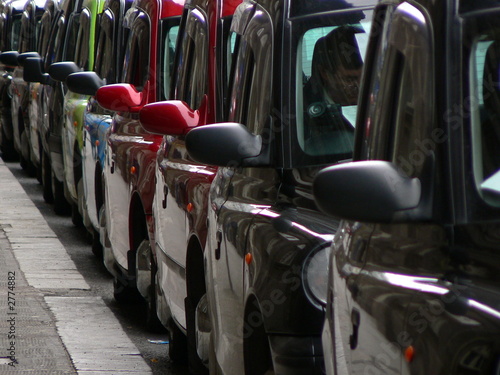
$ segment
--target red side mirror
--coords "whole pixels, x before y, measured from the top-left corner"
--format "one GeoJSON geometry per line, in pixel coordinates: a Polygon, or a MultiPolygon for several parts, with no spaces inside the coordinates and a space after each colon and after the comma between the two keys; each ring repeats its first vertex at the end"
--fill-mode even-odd
{"type": "Polygon", "coordinates": [[[133,85],[127,84],[110,84],[112,85],[101,86],[97,91],[95,96],[99,104],[104,108],[112,111],[121,112],[138,112],[143,99],[143,94],[137,91],[133,85]]]}
{"type": "Polygon", "coordinates": [[[157,102],[144,106],[140,111],[139,116],[142,126],[149,132],[162,135],[185,135],[193,128],[199,125],[200,119],[200,115],[199,110],[192,110],[184,101],[176,100],[157,102]]]}

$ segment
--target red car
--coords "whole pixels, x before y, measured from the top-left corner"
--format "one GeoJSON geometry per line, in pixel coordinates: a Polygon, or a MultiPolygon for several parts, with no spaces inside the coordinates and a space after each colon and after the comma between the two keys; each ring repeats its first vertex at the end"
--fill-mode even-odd
{"type": "Polygon", "coordinates": [[[167,134],[158,153],[156,168],[156,192],[153,208],[155,223],[155,240],[154,253],[156,257],[156,275],[158,314],[162,323],[169,328],[171,334],[169,355],[172,360],[184,359],[187,353],[191,372],[204,370],[200,363],[207,361],[206,353],[196,353],[196,340],[208,337],[202,333],[198,335],[195,329],[195,320],[200,299],[205,293],[205,280],[203,268],[203,256],[207,235],[207,215],[208,193],[217,167],[204,165],[194,161],[188,156],[184,140],[184,132],[187,123],[189,128],[224,120],[227,89],[227,79],[231,64],[234,41],[230,36],[230,26],[234,11],[242,0],[214,0],[207,1],[193,0],[186,4],[178,38],[172,86],[172,100],[148,105],[140,111],[140,120],[147,130],[159,134],[167,134]]]}
{"type": "Polygon", "coordinates": [[[155,326],[156,316],[155,300],[151,297],[150,278],[139,278],[143,282],[135,283],[141,273],[141,265],[149,275],[151,254],[150,245],[154,238],[154,224],[152,218],[152,206],[155,189],[154,185],[156,156],[162,137],[145,131],[138,120],[138,112],[146,104],[167,99],[170,73],[158,68],[172,66],[174,48],[184,2],[176,0],[138,0],[126,13],[124,22],[129,31],[122,83],[104,86],[97,91],[96,98],[99,104],[106,109],[115,111],[106,145],[106,158],[103,172],[105,225],[104,229],[104,262],[106,267],[114,276],[114,298],[119,301],[127,300],[137,294],[137,289],[149,302],[148,322],[151,326],[155,326]]]}

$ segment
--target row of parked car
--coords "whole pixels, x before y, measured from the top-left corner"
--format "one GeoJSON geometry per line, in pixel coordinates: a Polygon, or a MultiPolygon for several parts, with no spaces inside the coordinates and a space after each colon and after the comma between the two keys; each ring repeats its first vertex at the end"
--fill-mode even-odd
{"type": "Polygon", "coordinates": [[[113,276],[115,299],[134,302],[140,294],[149,308],[144,319],[150,329],[167,328],[170,334],[169,355],[173,361],[188,361],[190,373],[247,374],[495,374],[500,371],[500,135],[500,5],[499,1],[433,0],[333,0],[329,1],[211,0],[18,0],[2,2],[0,61],[6,70],[1,81],[1,150],[5,159],[20,157],[21,165],[43,183],[44,197],[60,215],[71,213],[74,224],[85,226],[93,238],[92,249],[113,276]]]}

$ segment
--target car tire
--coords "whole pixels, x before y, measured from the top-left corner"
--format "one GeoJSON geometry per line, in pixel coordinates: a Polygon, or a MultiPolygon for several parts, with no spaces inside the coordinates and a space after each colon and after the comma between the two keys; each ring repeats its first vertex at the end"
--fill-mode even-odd
{"type": "Polygon", "coordinates": [[[215,351],[215,347],[213,335],[213,331],[210,336],[209,355],[209,364],[208,362],[209,368],[209,374],[212,375],[221,375],[222,373],[219,369],[215,351]]]}
{"type": "MultiPolygon", "coordinates": [[[[196,297],[195,301],[191,301],[188,295],[185,301],[186,320],[187,330],[187,345],[188,365],[190,374],[199,375],[204,375],[208,374],[208,369],[203,363],[199,356],[197,351],[196,334],[196,309],[201,297],[196,297]]],[[[204,290],[203,296],[206,292],[204,290]]]]}
{"type": "Polygon", "coordinates": [[[20,138],[21,145],[20,160],[20,164],[22,168],[30,177],[34,177],[36,174],[36,169],[34,165],[31,160],[31,152],[29,143],[26,131],[22,131],[20,138]]]}
{"type": "Polygon", "coordinates": [[[151,282],[148,290],[148,294],[146,302],[146,328],[149,332],[158,333],[162,333],[166,332],[166,328],[162,324],[158,317],[157,313],[156,290],[156,273],[157,267],[151,255],[151,282]]]}
{"type": "Polygon", "coordinates": [[[1,130],[2,134],[1,135],[0,147],[2,159],[7,162],[17,161],[19,157],[18,153],[15,150],[12,143],[8,141],[7,137],[6,137],[2,125],[1,130]]]}
{"type": "Polygon", "coordinates": [[[64,216],[71,214],[71,205],[67,201],[64,192],[64,183],[57,180],[52,170],[51,172],[52,193],[54,200],[53,205],[54,203],[54,210],[57,215],[64,216]]]}
{"type": "Polygon", "coordinates": [[[100,241],[100,234],[97,230],[93,229],[92,228],[91,233],[92,237],[91,246],[92,253],[99,259],[103,260],[103,247],[100,241]]]}
{"type": "Polygon", "coordinates": [[[74,226],[79,228],[83,227],[83,219],[78,209],[78,206],[75,204],[71,204],[71,216],[72,222],[74,226]]]}
{"type": "Polygon", "coordinates": [[[115,276],[113,280],[113,291],[114,299],[119,303],[127,304],[130,303],[134,303],[140,301],[140,295],[137,290],[134,286],[130,285],[129,280],[125,276],[121,275],[119,276],[115,276]]]}
{"type": "Polygon", "coordinates": [[[184,334],[177,326],[174,321],[170,321],[168,329],[170,338],[169,341],[168,355],[171,361],[175,363],[182,364],[186,365],[188,361],[187,354],[188,356],[187,339],[184,334]]]}
{"type": "Polygon", "coordinates": [[[83,211],[83,203],[79,201],[82,199],[83,193],[83,182],[82,178],[79,178],[75,185],[76,185],[76,189],[78,204],[72,203],[71,206],[71,214],[72,222],[74,226],[79,228],[84,226],[84,219],[81,212],[80,211],[81,206],[82,208],[82,213],[83,211]]]}
{"type": "MultiPolygon", "coordinates": [[[[275,374],[273,363],[271,350],[268,337],[264,327],[263,323],[255,327],[252,334],[244,340],[244,357],[245,374],[250,375],[271,375],[275,374]]],[[[261,312],[257,310],[251,310],[255,313],[256,312],[260,314],[261,318],[261,322],[264,322],[261,312]]],[[[244,322],[248,322],[246,318],[244,322]]]]}
{"type": "Polygon", "coordinates": [[[41,151],[41,174],[42,178],[43,196],[45,202],[49,204],[53,203],[54,199],[52,188],[52,181],[50,161],[48,155],[45,151],[41,151]]]}

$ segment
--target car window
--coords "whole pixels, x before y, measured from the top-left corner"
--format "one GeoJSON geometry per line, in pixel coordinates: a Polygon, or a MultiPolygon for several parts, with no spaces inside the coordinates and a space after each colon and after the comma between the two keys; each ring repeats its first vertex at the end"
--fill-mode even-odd
{"type": "Polygon", "coordinates": [[[293,167],[325,165],[351,159],[354,146],[354,134],[357,112],[357,99],[373,12],[372,8],[355,10],[351,9],[339,12],[323,12],[311,17],[298,17],[291,22],[291,43],[289,56],[284,56],[285,61],[290,60],[284,66],[290,66],[288,71],[283,70],[284,94],[289,105],[283,108],[283,113],[276,113],[284,134],[284,150],[290,147],[290,152],[284,152],[284,163],[293,167]]]}
{"type": "Polygon", "coordinates": [[[233,16],[228,16],[221,19],[221,28],[223,31],[221,47],[222,47],[222,53],[217,57],[221,59],[217,61],[218,71],[218,76],[222,82],[221,83],[222,100],[218,101],[220,106],[217,112],[217,121],[222,121],[227,120],[228,101],[230,82],[235,64],[238,47],[237,46],[239,42],[239,35],[235,32],[230,30],[231,23],[233,16]]]}
{"type": "Polygon", "coordinates": [[[105,53],[108,51],[113,51],[113,22],[110,20],[106,11],[103,15],[103,25],[100,29],[97,44],[95,66],[95,71],[102,79],[106,80],[107,84],[115,83],[115,75],[113,62],[115,58],[114,53],[105,53]]]}
{"type": "Polygon", "coordinates": [[[298,59],[296,67],[296,78],[297,138],[300,146],[305,153],[311,155],[338,154],[343,156],[352,152],[354,141],[354,134],[359,86],[367,43],[370,24],[369,19],[359,23],[315,28],[306,31],[299,42],[298,59]]]}
{"type": "Polygon", "coordinates": [[[30,46],[31,48],[30,41],[31,41],[30,36],[31,31],[30,29],[31,25],[31,21],[29,16],[30,12],[28,6],[23,13],[21,21],[21,25],[19,39],[19,47],[18,51],[21,53],[31,51],[30,46]]]}
{"type": "Polygon", "coordinates": [[[150,41],[150,26],[146,15],[142,14],[137,17],[134,23],[130,33],[125,56],[124,70],[125,82],[129,83],[135,86],[138,91],[142,91],[143,88],[149,77],[150,41]]]}
{"type": "Polygon", "coordinates": [[[192,9],[188,15],[185,28],[180,36],[183,39],[180,46],[181,50],[177,60],[179,64],[175,98],[185,101],[193,109],[199,108],[203,98],[207,92],[208,82],[207,72],[208,56],[208,33],[206,20],[204,15],[198,9],[192,9]]]}
{"type": "Polygon", "coordinates": [[[162,73],[160,77],[162,81],[159,86],[160,90],[159,96],[160,100],[165,100],[169,99],[170,88],[175,54],[175,48],[178,34],[179,30],[179,25],[168,27],[168,20],[165,20],[165,24],[162,24],[165,28],[162,44],[162,58],[161,56],[162,66],[161,64],[162,73]]]}
{"type": "Polygon", "coordinates": [[[432,166],[444,132],[436,127],[434,115],[434,68],[431,31],[425,19],[425,15],[408,3],[402,3],[396,9],[385,14],[384,34],[376,36],[380,40],[375,40],[376,46],[374,74],[369,85],[370,90],[362,93],[362,100],[368,107],[360,120],[363,156],[367,159],[392,161],[400,171],[411,177],[422,177],[426,168],[432,166]],[[385,59],[378,66],[376,58],[385,54],[385,59]]]}
{"type": "Polygon", "coordinates": [[[41,21],[41,26],[39,34],[37,49],[41,56],[45,56],[49,43],[49,39],[51,27],[51,13],[46,10],[43,15],[41,21]]]}
{"type": "Polygon", "coordinates": [[[64,27],[65,19],[62,14],[50,32],[49,43],[46,50],[46,54],[44,60],[44,67],[45,71],[48,71],[52,63],[59,61],[58,56],[56,56],[57,51],[60,51],[59,47],[62,40],[62,35],[60,35],[64,33],[64,27]]]}
{"type": "Polygon", "coordinates": [[[248,108],[248,100],[251,86],[254,74],[255,58],[252,49],[248,46],[248,42],[243,39],[240,43],[237,54],[234,73],[232,80],[232,94],[230,97],[228,120],[244,124],[246,124],[248,108]]]}
{"type": "Polygon", "coordinates": [[[21,14],[20,14],[13,16],[12,27],[12,31],[10,35],[11,39],[10,41],[11,47],[10,45],[11,50],[18,50],[19,46],[19,38],[21,27],[21,14]]]}
{"type": "Polygon", "coordinates": [[[472,35],[472,43],[470,51],[470,73],[469,77],[471,92],[469,104],[471,108],[472,158],[475,182],[481,196],[489,203],[496,206],[500,206],[500,80],[500,28],[498,24],[498,14],[490,20],[485,19],[472,23],[474,25],[470,31],[472,35]]]}
{"type": "Polygon", "coordinates": [[[380,89],[384,78],[382,75],[384,65],[385,67],[386,52],[388,45],[388,32],[393,8],[386,8],[375,13],[372,28],[380,31],[376,33],[372,32],[370,35],[372,46],[371,56],[366,56],[371,59],[370,63],[371,68],[365,78],[365,92],[360,96],[361,104],[361,108],[365,110],[359,114],[360,118],[357,118],[357,124],[360,128],[358,134],[363,135],[358,138],[358,142],[354,159],[365,160],[383,158],[387,146],[390,142],[386,135],[383,113],[379,113],[382,106],[377,105],[381,93],[380,89]]]}
{"type": "Polygon", "coordinates": [[[60,61],[74,61],[75,57],[76,48],[79,26],[80,28],[80,13],[71,13],[69,16],[68,25],[66,30],[63,54],[60,61]]]}
{"type": "MultiPolygon", "coordinates": [[[[229,105],[229,120],[244,124],[252,134],[261,135],[267,131],[266,127],[271,111],[273,36],[272,25],[266,13],[260,10],[256,10],[243,35],[240,37],[233,77],[231,101],[229,105]]],[[[234,37],[235,43],[238,38],[234,37]]]]}
{"type": "Polygon", "coordinates": [[[77,42],[75,48],[75,63],[84,70],[88,70],[94,68],[89,66],[89,54],[90,42],[89,44],[91,22],[90,17],[91,17],[90,13],[88,9],[84,9],[80,16],[80,28],[77,37],[77,42]]]}

